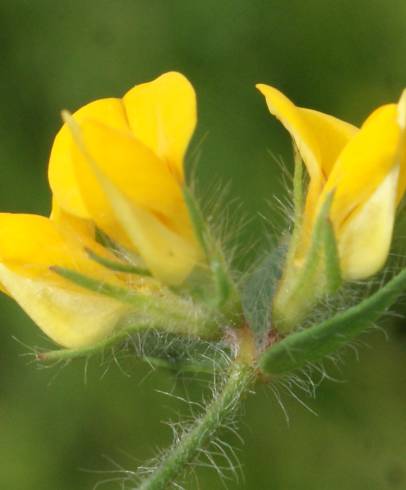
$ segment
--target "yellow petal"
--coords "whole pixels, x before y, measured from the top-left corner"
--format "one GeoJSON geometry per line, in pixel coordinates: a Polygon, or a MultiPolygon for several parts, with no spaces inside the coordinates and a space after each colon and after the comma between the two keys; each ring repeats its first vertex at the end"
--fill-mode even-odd
{"type": "Polygon", "coordinates": [[[9,262],[18,265],[27,266],[27,272],[30,267],[34,270],[45,269],[51,265],[56,264],[67,267],[74,267],[80,261],[80,257],[76,254],[72,252],[71,248],[56,224],[44,217],[35,215],[23,214],[0,213],[0,262],[9,262]]]}
{"type": "Polygon", "coordinates": [[[38,325],[47,334],[56,342],[68,347],[76,347],[94,342],[111,332],[120,317],[126,310],[120,303],[83,290],[63,279],[48,269],[53,265],[63,266],[90,275],[95,278],[115,283],[121,282],[116,276],[88,259],[83,246],[90,246],[99,253],[98,245],[80,236],[72,235],[69,230],[61,229],[55,222],[41,216],[14,214],[0,214],[0,283],[38,325]]]}
{"type": "Polygon", "coordinates": [[[93,162],[97,162],[97,166],[111,183],[136,207],[144,208],[150,211],[171,230],[188,241],[194,240],[192,228],[180,185],[166,165],[160,160],[145,146],[130,135],[120,131],[113,130],[102,124],[85,119],[81,124],[80,133],[81,142],[76,140],[72,148],[72,154],[77,173],[78,181],[88,209],[92,217],[99,227],[117,241],[128,246],[128,234],[124,232],[116,213],[111,204],[93,169],[89,164],[89,159],[93,162]]]}
{"type": "Polygon", "coordinates": [[[389,252],[391,241],[396,208],[396,199],[399,170],[399,165],[396,165],[389,173],[365,203],[349,217],[343,226],[338,236],[338,245],[343,276],[347,280],[356,280],[366,278],[374,274],[382,268],[387,258],[389,252]]]}
{"type": "Polygon", "coordinates": [[[327,181],[321,201],[327,193],[334,191],[334,198],[331,213],[331,218],[337,230],[348,215],[361,204],[365,202],[398,162],[398,149],[400,132],[396,117],[397,113],[395,104],[390,104],[379,108],[369,117],[360,130],[350,141],[341,153],[327,181]]]}
{"type": "MultiPolygon", "coordinates": [[[[103,124],[90,120],[83,120],[80,126],[82,138],[87,152],[92,160],[97,162],[98,167],[131,202],[164,216],[176,226],[184,226],[186,217],[186,211],[180,186],[166,165],[160,160],[144,145],[127,133],[112,129],[103,124]]],[[[116,222],[116,218],[109,209],[106,197],[88,164],[86,156],[76,143],[71,148],[79,186],[89,212],[98,225],[107,232],[113,230],[116,222]]]]}
{"type": "Polygon", "coordinates": [[[0,262],[22,275],[31,278],[38,278],[65,283],[65,281],[49,270],[49,267],[55,265],[79,271],[101,280],[108,280],[116,283],[121,282],[118,277],[88,258],[85,248],[90,248],[100,255],[106,256],[107,252],[98,244],[86,235],[82,235],[68,227],[62,227],[56,222],[42,216],[25,214],[0,213],[0,262]]]}
{"type": "Polygon", "coordinates": [[[55,283],[36,278],[34,279],[21,275],[5,265],[0,263],[0,281],[7,289],[9,293],[41,329],[46,334],[57,343],[65,347],[76,348],[92,344],[109,335],[118,325],[120,319],[129,308],[113,300],[94,294],[63,287],[55,283]]]}
{"type": "Polygon", "coordinates": [[[329,115],[311,109],[299,108],[301,116],[316,136],[321,158],[321,164],[324,176],[328,177],[338,156],[342,150],[358,131],[358,128],[346,122],[329,115]]]}
{"type": "Polygon", "coordinates": [[[269,110],[274,116],[278,118],[291,135],[296,144],[306,166],[311,178],[319,180],[321,176],[322,170],[321,154],[317,139],[317,134],[314,134],[311,127],[301,113],[300,109],[296,106],[283,94],[275,88],[264,84],[258,84],[256,87],[265,97],[269,110]]]}
{"type": "Polygon", "coordinates": [[[328,176],[337,157],[343,148],[357,131],[356,127],[332,116],[310,109],[297,107],[283,94],[273,87],[259,83],[257,87],[265,97],[270,112],[277,117],[289,132],[294,140],[305,163],[310,176],[317,179],[321,173],[328,176]]]}
{"type": "Polygon", "coordinates": [[[405,193],[406,189],[406,88],[402,94],[398,104],[397,119],[401,133],[400,141],[399,146],[399,151],[400,171],[397,195],[397,203],[398,205],[405,193]]]}
{"type": "Polygon", "coordinates": [[[160,158],[165,160],[180,181],[183,182],[183,161],[186,150],[196,125],[196,99],[194,89],[188,80],[178,72],[169,72],[148,83],[137,85],[126,94],[123,98],[130,126],[136,138],[140,140],[160,158]]]}
{"type": "Polygon", "coordinates": [[[130,238],[134,246],[143,258],[148,268],[155,276],[165,283],[175,285],[182,283],[190,273],[201,257],[201,253],[196,242],[187,241],[169,229],[151,213],[131,203],[116,189],[107,182],[104,182],[104,188],[109,198],[118,220],[130,238]]]}
{"type": "MultiPolygon", "coordinates": [[[[144,209],[126,196],[117,185],[117,180],[110,179],[111,174],[105,175],[109,170],[108,166],[99,166],[99,162],[93,158],[86,145],[85,135],[72,117],[66,114],[66,118],[72,131],[76,144],[76,150],[81,153],[83,168],[82,177],[86,174],[88,178],[92,179],[93,193],[84,192],[84,195],[93,195],[97,192],[102,203],[99,214],[94,214],[97,223],[103,217],[102,213],[109,216],[111,221],[110,226],[121,226],[121,230],[125,233],[144,260],[147,266],[155,276],[170,284],[176,284],[182,282],[189,273],[200,257],[201,252],[193,235],[190,241],[175,233],[152,213],[144,209]]],[[[108,221],[104,221],[104,226],[110,225],[108,221]]]]}
{"type": "MultiPolygon", "coordinates": [[[[48,172],[49,181],[53,194],[55,200],[60,207],[74,215],[84,218],[89,218],[89,214],[80,192],[71,155],[72,137],[70,132],[65,123],[58,133],[54,141],[51,153],[48,172]]],[[[113,128],[128,131],[129,129],[124,108],[121,99],[108,98],[98,100],[84,106],[75,113],[76,120],[80,122],[82,119],[91,117],[93,120],[104,122],[113,128]]]]}
{"type": "Polygon", "coordinates": [[[273,87],[259,83],[257,87],[265,97],[270,112],[278,118],[291,135],[303,159],[310,177],[310,181],[306,198],[306,206],[303,232],[307,235],[315,213],[317,201],[321,193],[325,180],[328,176],[340,152],[357,131],[357,128],[332,116],[314,110],[297,107],[283,94],[273,87]]]}
{"type": "Polygon", "coordinates": [[[92,240],[95,236],[95,227],[92,221],[88,219],[80,218],[67,212],[58,205],[55,199],[53,199],[52,206],[52,210],[50,215],[50,219],[55,222],[62,227],[69,229],[72,233],[76,233],[82,236],[90,237],[92,240]]]}

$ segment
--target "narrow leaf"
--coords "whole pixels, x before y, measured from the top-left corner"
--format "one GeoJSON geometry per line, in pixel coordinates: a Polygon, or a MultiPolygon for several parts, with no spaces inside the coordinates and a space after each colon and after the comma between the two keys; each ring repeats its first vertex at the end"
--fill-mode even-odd
{"type": "Polygon", "coordinates": [[[369,297],[358,304],[308,329],[291,334],[281,341],[276,343],[263,353],[258,362],[261,370],[268,374],[282,374],[303,367],[309,363],[316,362],[341,348],[366,329],[384,313],[395,301],[400,294],[406,287],[406,270],[403,270],[383,287],[369,297]]]}

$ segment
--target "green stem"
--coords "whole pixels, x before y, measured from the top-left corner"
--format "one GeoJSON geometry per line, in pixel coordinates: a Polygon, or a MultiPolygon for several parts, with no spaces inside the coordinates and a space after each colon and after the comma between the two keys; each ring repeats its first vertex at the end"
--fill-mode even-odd
{"type": "Polygon", "coordinates": [[[169,451],[165,454],[158,467],[138,486],[138,490],[164,490],[181,475],[189,463],[195,459],[199,451],[209,443],[211,439],[227,418],[235,412],[243,395],[247,392],[254,378],[252,368],[244,364],[235,363],[227,380],[224,384],[222,389],[213,399],[202,416],[196,421],[180,440],[176,442],[169,451]]]}

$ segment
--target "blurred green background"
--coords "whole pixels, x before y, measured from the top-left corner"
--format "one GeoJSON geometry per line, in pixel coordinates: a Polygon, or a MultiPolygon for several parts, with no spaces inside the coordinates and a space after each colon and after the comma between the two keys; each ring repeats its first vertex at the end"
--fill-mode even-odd
{"type": "MultiPolygon", "coordinates": [[[[57,2],[49,0],[0,0],[0,209],[6,211],[48,213],[50,198],[46,178],[47,159],[54,134],[59,126],[61,108],[75,109],[95,98],[122,94],[133,84],[149,80],[172,68],[184,72],[194,84],[199,98],[199,128],[193,148],[205,137],[197,173],[198,185],[202,190],[231,182],[229,197],[244,205],[244,214],[251,219],[240,239],[266,244],[265,227],[279,228],[281,220],[275,197],[286,200],[281,171],[271,153],[291,167],[289,138],[268,114],[263,101],[253,88],[256,82],[273,83],[300,104],[326,111],[358,124],[377,105],[397,99],[406,83],[406,2],[402,0],[203,0],[90,0],[57,2]]],[[[0,301],[0,488],[15,490],[88,490],[99,482],[119,478],[119,468],[131,470],[171,442],[171,430],[161,422],[189,414],[186,405],[155,390],[172,391],[177,395],[199,399],[201,386],[186,379],[177,381],[168,373],[151,373],[147,367],[127,359],[109,366],[79,361],[64,368],[37,369],[24,354],[30,350],[22,345],[47,345],[47,341],[13,302],[3,296],[0,301]]],[[[330,367],[329,372],[339,382],[323,381],[316,400],[294,391],[315,413],[308,410],[281,388],[281,397],[291,420],[289,426],[271,390],[263,389],[247,401],[240,429],[244,445],[228,434],[224,436],[238,451],[245,477],[226,481],[227,489],[376,490],[406,489],[406,327],[402,318],[385,321],[390,338],[376,331],[367,336],[359,350],[360,360],[349,350],[340,369],[330,367]]],[[[213,470],[198,469],[200,488],[192,477],[185,488],[218,489],[225,488],[213,470]]],[[[96,487],[106,489],[120,488],[119,480],[96,487]]]]}

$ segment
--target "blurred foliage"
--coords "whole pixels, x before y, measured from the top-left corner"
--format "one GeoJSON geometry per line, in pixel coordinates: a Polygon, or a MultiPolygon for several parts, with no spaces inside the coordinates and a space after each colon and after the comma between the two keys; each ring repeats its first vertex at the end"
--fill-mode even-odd
{"type": "MultiPolygon", "coordinates": [[[[274,83],[300,105],[317,108],[358,124],[377,105],[397,99],[406,82],[406,3],[402,0],[267,0],[182,1],[178,0],[63,0],[0,0],[0,208],[6,211],[48,213],[50,203],[46,177],[47,160],[52,140],[60,124],[60,109],[74,109],[95,98],[122,94],[133,84],[152,79],[166,70],[182,70],[193,82],[199,97],[199,127],[192,150],[202,153],[194,173],[204,196],[231,182],[225,201],[233,202],[237,218],[243,213],[248,222],[238,238],[244,244],[254,240],[259,248],[268,242],[264,229],[280,230],[282,216],[276,199],[287,200],[279,159],[291,171],[290,139],[268,114],[263,101],[253,88],[256,82],[274,83]]],[[[86,490],[102,480],[119,478],[119,468],[132,469],[171,441],[171,430],[161,422],[190,412],[181,400],[163,395],[156,389],[199,400],[201,387],[187,379],[175,379],[168,373],[157,373],[129,358],[107,364],[76,362],[64,368],[38,370],[24,354],[30,350],[23,345],[48,345],[37,329],[10,299],[0,299],[0,488],[34,490],[41,488],[86,490]]],[[[367,490],[401,489],[406,487],[406,390],[406,341],[404,320],[387,321],[389,340],[377,332],[365,338],[371,349],[360,346],[360,363],[348,349],[341,370],[331,366],[329,372],[340,382],[324,381],[314,401],[296,388],[294,393],[319,415],[311,413],[281,387],[281,397],[290,419],[289,427],[271,389],[260,387],[258,396],[249,399],[242,425],[243,445],[229,433],[224,435],[239,453],[246,479],[228,481],[228,488],[264,489],[367,490]]],[[[199,469],[200,488],[224,488],[214,471],[199,469]]],[[[98,488],[121,488],[116,484],[106,484],[98,488]]],[[[196,488],[193,477],[186,488],[196,488]]]]}

